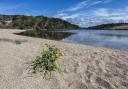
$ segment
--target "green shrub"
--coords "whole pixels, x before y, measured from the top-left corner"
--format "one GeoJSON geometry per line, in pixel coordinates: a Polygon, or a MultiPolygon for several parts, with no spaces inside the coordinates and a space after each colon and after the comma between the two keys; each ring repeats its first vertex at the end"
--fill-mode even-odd
{"type": "Polygon", "coordinates": [[[58,59],[59,57],[64,56],[64,53],[59,50],[59,49],[54,46],[52,46],[46,45],[45,49],[44,47],[43,50],[40,55],[36,57],[37,58],[33,61],[34,65],[33,68],[35,72],[39,71],[37,72],[42,72],[44,74],[44,78],[47,78],[45,79],[50,78],[51,78],[51,72],[56,70],[60,70],[60,65],[58,59]]]}

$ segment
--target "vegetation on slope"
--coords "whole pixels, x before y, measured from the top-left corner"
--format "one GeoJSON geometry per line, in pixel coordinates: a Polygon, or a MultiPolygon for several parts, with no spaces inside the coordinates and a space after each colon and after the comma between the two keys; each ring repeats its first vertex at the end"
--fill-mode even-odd
{"type": "Polygon", "coordinates": [[[46,29],[44,30],[49,29],[68,29],[79,28],[79,26],[75,25],[65,21],[58,18],[51,18],[43,16],[32,16],[16,15],[0,15],[0,28],[4,28],[19,29],[31,29],[42,30],[46,29]]]}
{"type": "Polygon", "coordinates": [[[124,29],[128,29],[128,23],[112,23],[108,24],[104,24],[90,27],[87,28],[89,29],[118,29],[119,30],[124,29]]]}

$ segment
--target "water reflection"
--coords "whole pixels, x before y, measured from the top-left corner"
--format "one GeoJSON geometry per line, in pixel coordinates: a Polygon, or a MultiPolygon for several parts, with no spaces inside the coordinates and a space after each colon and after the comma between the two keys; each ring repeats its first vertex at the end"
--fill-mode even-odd
{"type": "Polygon", "coordinates": [[[124,30],[119,31],[121,30],[83,30],[81,31],[70,31],[73,32],[77,32],[77,34],[73,35],[62,40],[62,41],[66,42],[79,43],[89,45],[102,46],[106,47],[119,49],[128,50],[128,31],[124,30]]]}
{"type": "Polygon", "coordinates": [[[36,37],[47,39],[56,40],[61,40],[74,34],[76,33],[70,32],[62,32],[48,31],[36,31],[30,30],[28,31],[27,31],[20,33],[16,34],[19,35],[23,35],[27,36],[36,37]]]}
{"type": "Polygon", "coordinates": [[[128,52],[128,30],[66,30],[62,31],[58,30],[60,31],[50,31],[34,32],[35,31],[29,32],[31,31],[27,32],[20,33],[20,35],[24,35],[38,37],[44,38],[46,39],[59,40],[64,42],[75,43],[90,45],[101,46],[112,48],[127,50],[128,52]]]}
{"type": "Polygon", "coordinates": [[[116,34],[106,33],[100,33],[102,34],[98,34],[102,36],[115,37],[120,38],[124,37],[128,37],[128,35],[123,34],[125,35],[120,34],[116,34]]]}

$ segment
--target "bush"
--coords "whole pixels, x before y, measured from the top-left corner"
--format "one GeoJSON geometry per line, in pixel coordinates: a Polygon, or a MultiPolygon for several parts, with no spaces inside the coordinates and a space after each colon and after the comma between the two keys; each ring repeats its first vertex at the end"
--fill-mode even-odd
{"type": "Polygon", "coordinates": [[[59,49],[54,46],[52,46],[46,45],[45,49],[44,47],[43,50],[40,55],[36,57],[36,59],[32,62],[34,63],[34,67],[33,67],[35,72],[37,72],[38,71],[43,73],[44,74],[44,78],[47,78],[45,79],[50,78],[51,78],[51,72],[56,70],[60,70],[60,65],[58,59],[59,57],[64,56],[64,53],[59,50],[59,49]]]}

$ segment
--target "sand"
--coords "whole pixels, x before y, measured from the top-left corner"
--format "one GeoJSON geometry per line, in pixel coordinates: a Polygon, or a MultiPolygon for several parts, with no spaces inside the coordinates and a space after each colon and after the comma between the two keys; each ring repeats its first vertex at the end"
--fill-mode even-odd
{"type": "Polygon", "coordinates": [[[13,33],[17,33],[22,32],[21,30],[1,29],[0,30],[0,89],[128,89],[128,52],[100,47],[82,45],[76,44],[72,44],[55,41],[37,38],[36,38],[21,36],[13,34],[13,33]],[[30,65],[29,63],[34,60],[36,56],[40,54],[42,47],[44,47],[46,43],[55,45],[63,51],[64,51],[65,55],[65,56],[60,58],[59,60],[61,64],[61,69],[65,71],[61,74],[56,71],[52,72],[52,78],[54,79],[46,80],[42,78],[42,74],[38,73],[35,74],[31,73],[27,67],[30,65]],[[20,44],[16,42],[17,40],[22,42],[20,44]]]}

